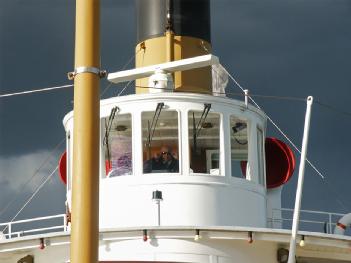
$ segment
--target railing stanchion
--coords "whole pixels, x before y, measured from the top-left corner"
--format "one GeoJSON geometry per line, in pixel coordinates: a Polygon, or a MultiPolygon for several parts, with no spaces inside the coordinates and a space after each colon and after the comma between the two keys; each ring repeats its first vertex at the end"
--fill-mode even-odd
{"type": "Polygon", "coordinates": [[[9,222],[8,227],[8,231],[9,239],[13,238],[12,237],[12,232],[11,234],[12,230],[12,228],[11,230],[12,226],[11,222],[9,222]]]}
{"type": "Polygon", "coordinates": [[[65,215],[63,215],[63,229],[65,233],[67,230],[67,216],[65,215]]]}

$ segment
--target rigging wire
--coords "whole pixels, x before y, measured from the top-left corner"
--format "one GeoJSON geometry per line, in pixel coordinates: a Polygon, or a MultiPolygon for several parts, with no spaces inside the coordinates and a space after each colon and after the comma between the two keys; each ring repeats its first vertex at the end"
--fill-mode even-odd
{"type": "MultiPolygon", "coordinates": [[[[23,191],[29,184],[37,175],[42,167],[44,167],[51,157],[54,152],[64,143],[66,138],[64,137],[51,151],[48,155],[46,159],[42,162],[30,178],[20,186],[20,190],[17,193],[7,204],[0,212],[0,217],[10,208],[19,197],[23,191]]],[[[0,98],[27,94],[33,93],[44,92],[53,90],[58,89],[71,87],[75,86],[73,84],[69,84],[69,85],[60,86],[34,90],[21,92],[14,93],[10,94],[6,94],[0,95],[0,98]]],[[[128,66],[138,53],[140,49],[136,54],[131,57],[123,67],[122,70],[128,66]]],[[[110,83],[102,93],[100,97],[104,96],[103,95],[107,90],[113,83],[110,83]]],[[[125,88],[127,88],[130,83],[130,81],[126,86],[125,88]]],[[[15,218],[18,214],[14,217],[15,218]]]]}
{"type": "MultiPolygon", "coordinates": [[[[306,158],[307,163],[311,166],[313,170],[317,173],[335,195],[337,197],[336,200],[344,209],[349,210],[347,206],[339,199],[342,199],[339,195],[333,188],[330,183],[326,180],[326,177],[322,173],[310,160],[306,158]]],[[[285,100],[302,101],[306,101],[306,99],[304,98],[280,96],[272,96],[253,94],[249,94],[249,97],[259,97],[263,98],[276,99],[285,100]]],[[[301,152],[297,147],[295,144],[279,126],[267,115],[267,118],[272,124],[284,137],[293,147],[300,155],[302,153],[301,152]]],[[[239,93],[232,93],[228,92],[226,93],[216,92],[212,92],[216,94],[227,95],[245,96],[245,94],[239,93]]],[[[251,98],[249,99],[254,103],[257,108],[261,109],[261,107],[251,98]]],[[[240,84],[233,78],[233,81],[243,90],[244,90],[240,84]]],[[[153,88],[155,87],[148,87],[136,86],[139,88],[153,88]]],[[[162,89],[168,90],[173,90],[171,89],[164,88],[162,89]]],[[[202,93],[208,94],[208,92],[204,92],[202,93]]],[[[160,89],[162,88],[154,88],[156,89],[160,89]]],[[[194,92],[192,91],[187,91],[190,92],[194,92]]],[[[229,72],[228,75],[229,77],[229,72]]]]}
{"type": "MultiPolygon", "coordinates": [[[[121,69],[122,70],[126,69],[126,68],[135,58],[138,53],[145,49],[140,48],[135,54],[130,57],[130,58],[124,65],[121,69]]],[[[102,97],[114,83],[111,82],[103,91],[100,97],[102,97]]],[[[120,96],[121,92],[122,94],[123,92],[129,85],[132,81],[129,81],[125,87],[123,89],[117,96],[120,96]]]]}
{"type": "Polygon", "coordinates": [[[39,172],[48,162],[52,156],[60,146],[64,143],[65,139],[64,137],[51,151],[48,155],[44,160],[34,172],[30,178],[25,182],[23,182],[21,186],[18,188],[20,188],[16,195],[11,199],[8,203],[0,212],[0,217],[2,216],[21,195],[24,191],[24,190],[30,183],[39,173],[39,172]]]}
{"type": "MultiPolygon", "coordinates": [[[[321,171],[308,159],[306,159],[307,162],[326,184],[329,188],[335,195],[337,197],[336,200],[344,209],[349,210],[347,206],[341,201],[339,200],[342,199],[339,194],[335,191],[331,185],[326,179],[325,175],[323,175],[321,171]]],[[[248,95],[252,97],[257,97],[273,99],[287,100],[298,101],[306,101],[306,99],[304,98],[280,96],[272,96],[253,94],[248,95]]],[[[272,124],[284,137],[293,147],[300,155],[301,153],[300,151],[294,143],[280,127],[267,115],[267,118],[272,124]]],[[[232,93],[228,92],[226,93],[216,92],[212,92],[216,94],[227,95],[231,95],[240,96],[244,97],[245,95],[241,93],[232,93]]],[[[149,87],[137,86],[135,87],[142,88],[160,89],[169,90],[173,90],[173,89],[149,87]]],[[[261,109],[261,107],[251,98],[250,98],[257,108],[261,109]]],[[[200,93],[209,94],[209,92],[200,92],[200,93]]],[[[190,90],[186,92],[195,92],[193,91],[190,90]]],[[[197,90],[196,92],[199,93],[197,90]]]]}
{"type": "Polygon", "coordinates": [[[118,98],[129,86],[133,81],[134,80],[132,80],[128,82],[124,87],[117,95],[118,98]]]}
{"type": "MultiPolygon", "coordinates": [[[[50,180],[57,170],[59,166],[57,165],[56,167],[51,173],[39,186],[35,191],[30,197],[16,214],[11,220],[11,221],[7,223],[9,223],[13,222],[16,218],[24,209],[32,200],[35,196],[48,181],[50,180]]],[[[3,232],[8,228],[8,224],[2,231],[3,232]]]]}
{"type": "MultiPolygon", "coordinates": [[[[327,186],[335,195],[336,196],[336,200],[344,209],[349,210],[348,206],[345,205],[341,200],[341,199],[330,183],[326,180],[326,178],[316,167],[310,160],[306,158],[307,163],[311,166],[316,173],[321,177],[323,182],[325,182],[327,186]]],[[[287,135],[267,114],[267,118],[280,133],[284,136],[297,152],[301,155],[301,152],[297,147],[287,135]]],[[[233,82],[244,92],[244,89],[236,79],[223,67],[223,68],[233,82]]],[[[250,99],[257,108],[261,109],[261,107],[255,102],[253,98],[252,99],[250,94],[249,97],[250,99]]]]}
{"type": "Polygon", "coordinates": [[[318,100],[314,101],[320,106],[324,107],[330,110],[331,111],[339,113],[342,115],[344,115],[348,117],[351,117],[351,112],[344,111],[337,108],[331,105],[324,103],[323,103],[318,100]]]}
{"type": "MultiPolygon", "coordinates": [[[[297,97],[279,96],[266,95],[254,94],[249,94],[248,97],[257,108],[262,109],[255,101],[252,97],[256,97],[270,99],[288,100],[295,101],[306,101],[306,99],[297,97]]],[[[53,90],[66,88],[75,86],[72,84],[67,85],[39,89],[26,91],[6,94],[0,94],[0,98],[34,93],[51,91],[53,90]]],[[[299,149],[298,149],[296,145],[278,125],[267,115],[267,118],[272,124],[283,136],[292,146],[300,155],[301,153],[299,149]]],[[[317,101],[316,102],[317,104],[328,109],[339,113],[347,116],[351,116],[350,112],[343,111],[338,109],[331,105],[317,101]]],[[[311,166],[316,173],[326,182],[326,178],[316,167],[310,160],[306,158],[307,163],[311,166]]],[[[244,92],[244,89],[236,79],[222,66],[225,72],[234,83],[237,86],[244,92]]],[[[239,93],[232,93],[228,92],[224,93],[220,92],[204,92],[210,94],[226,95],[241,96],[245,96],[245,94],[239,93]]],[[[142,49],[140,49],[132,56],[122,68],[121,70],[125,69],[142,49]]],[[[118,94],[119,97],[129,86],[132,81],[129,81],[124,87],[118,94]]],[[[114,83],[110,83],[103,91],[100,97],[102,97],[107,91],[114,83]]],[[[0,216],[7,210],[14,200],[9,201],[11,204],[6,206],[0,213],[0,216]]],[[[155,87],[151,87],[135,86],[141,88],[146,88],[151,89],[155,87]]],[[[164,90],[169,90],[171,89],[164,88],[164,90]]],[[[345,208],[347,206],[341,205],[345,208]]],[[[162,89],[161,87],[156,89],[162,89]]],[[[191,90],[187,92],[192,92],[191,90]]],[[[198,91],[195,92],[199,93],[198,91]]]]}
{"type": "MultiPolygon", "coordinates": [[[[296,101],[305,102],[306,98],[299,97],[279,96],[271,95],[251,94],[250,92],[249,96],[254,97],[269,99],[285,100],[296,101]]],[[[211,94],[222,95],[231,95],[241,97],[245,97],[245,94],[237,92],[220,92],[214,91],[208,92],[208,91],[188,90],[182,90],[182,93],[193,93],[206,94],[213,95],[211,94]]],[[[174,89],[170,88],[160,88],[149,86],[140,86],[136,85],[135,87],[145,89],[152,89],[170,91],[174,91],[174,89]]]]}
{"type": "MultiPolygon", "coordinates": [[[[12,93],[2,94],[0,94],[0,98],[23,95],[35,93],[39,93],[46,92],[54,90],[62,89],[72,87],[74,87],[74,84],[65,84],[67,85],[49,87],[47,88],[37,89],[24,91],[12,93]]],[[[121,69],[122,70],[123,70],[132,62],[135,57],[142,49],[140,49],[132,56],[129,59],[124,65],[121,69]]],[[[101,97],[105,94],[112,85],[114,83],[110,83],[103,91],[101,95],[101,97]]]]}
{"type": "Polygon", "coordinates": [[[52,87],[40,89],[31,90],[19,92],[5,94],[1,94],[0,97],[1,98],[15,96],[34,93],[45,92],[60,89],[71,87],[73,87],[73,84],[67,84],[69,85],[65,85],[52,87]]]}

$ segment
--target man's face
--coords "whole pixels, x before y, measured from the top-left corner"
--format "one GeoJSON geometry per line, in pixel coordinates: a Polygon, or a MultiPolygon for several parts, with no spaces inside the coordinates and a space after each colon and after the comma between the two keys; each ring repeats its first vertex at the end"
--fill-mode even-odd
{"type": "Polygon", "coordinates": [[[170,158],[170,153],[169,148],[165,147],[162,147],[161,150],[161,154],[160,152],[163,161],[168,161],[170,158]]]}

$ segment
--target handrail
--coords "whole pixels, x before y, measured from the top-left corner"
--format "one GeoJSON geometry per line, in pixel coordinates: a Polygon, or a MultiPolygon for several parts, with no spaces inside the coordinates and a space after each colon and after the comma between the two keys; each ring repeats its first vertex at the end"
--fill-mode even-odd
{"type": "MultiPolygon", "coordinates": [[[[345,215],[341,213],[327,212],[323,211],[307,210],[300,210],[302,215],[303,213],[305,217],[308,215],[312,216],[313,215],[317,216],[316,215],[324,217],[327,220],[323,221],[310,219],[301,219],[300,222],[305,223],[312,225],[313,224],[317,224],[319,225],[324,224],[325,226],[324,232],[331,234],[333,233],[333,228],[336,224],[338,219],[343,216],[345,215]]],[[[271,218],[267,218],[269,223],[280,222],[278,223],[291,222],[292,218],[287,217],[283,217],[281,213],[286,212],[294,213],[292,212],[295,210],[288,208],[283,208],[279,209],[276,208],[272,209],[272,216],[271,218]],[[280,212],[280,213],[279,217],[275,217],[276,213],[274,212],[280,212]]]]}
{"type": "Polygon", "coordinates": [[[56,215],[43,217],[39,217],[30,219],[27,219],[15,221],[3,223],[0,223],[0,226],[5,226],[9,224],[13,224],[24,223],[38,221],[42,220],[49,219],[57,218],[67,216],[64,214],[60,214],[56,215]]]}
{"type": "Polygon", "coordinates": [[[67,231],[67,221],[66,214],[57,214],[59,215],[54,215],[42,217],[13,221],[12,222],[0,223],[0,227],[4,225],[6,230],[7,228],[7,233],[0,233],[1,234],[6,238],[7,238],[11,239],[13,236],[18,237],[31,233],[47,231],[59,229],[63,229],[64,232],[67,231]],[[14,225],[16,225],[26,223],[31,223],[41,221],[47,221],[52,219],[56,219],[57,218],[62,218],[63,222],[63,224],[47,227],[30,229],[18,231],[13,232],[12,230],[14,225]]]}
{"type": "MultiPolygon", "coordinates": [[[[303,212],[319,214],[330,214],[338,216],[343,216],[346,214],[331,212],[320,211],[312,210],[302,210],[302,209],[299,211],[303,212]]],[[[278,211],[289,211],[293,212],[295,210],[288,208],[283,208],[279,209],[273,208],[273,210],[278,211]]]]}

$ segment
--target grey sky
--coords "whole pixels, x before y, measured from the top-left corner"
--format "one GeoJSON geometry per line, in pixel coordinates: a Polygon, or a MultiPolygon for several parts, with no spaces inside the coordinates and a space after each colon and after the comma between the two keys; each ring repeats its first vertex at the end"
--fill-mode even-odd
{"type": "MultiPolygon", "coordinates": [[[[213,0],[211,8],[212,22],[212,41],[214,53],[243,86],[255,94],[304,97],[312,94],[319,101],[330,104],[344,111],[349,111],[351,74],[351,2],[347,0],[310,0],[306,1],[252,0],[213,0]]],[[[73,69],[74,51],[74,1],[62,0],[1,0],[0,5],[0,94],[67,84],[66,73],[73,69]]],[[[62,118],[72,107],[73,89],[0,99],[0,212],[18,190],[16,186],[29,179],[47,154],[64,136],[62,118]]],[[[351,162],[350,116],[340,114],[315,105],[313,110],[308,157],[326,176],[328,181],[349,209],[344,209],[337,201],[334,194],[311,168],[307,169],[302,208],[315,209],[347,213],[351,211],[351,199],[349,194],[351,162]]],[[[134,53],[135,37],[135,23],[134,0],[102,0],[102,15],[101,56],[103,68],[111,72],[119,70],[134,53]]],[[[305,103],[257,98],[258,102],[300,148],[305,109],[305,103]]],[[[65,190],[56,176],[42,191],[20,218],[63,212],[65,190]]],[[[297,173],[283,190],[284,206],[293,207],[297,173]]],[[[9,220],[34,188],[29,186],[9,211],[0,218],[0,222],[9,220]]],[[[37,182],[51,171],[57,162],[61,148],[39,175],[37,182]]],[[[268,128],[269,134],[283,139],[269,123],[268,128]]],[[[109,89],[109,96],[116,94],[120,89],[114,86],[109,89]]],[[[236,92],[240,90],[231,84],[227,91],[236,92]]],[[[100,87],[106,87],[104,80],[100,87]]]]}

